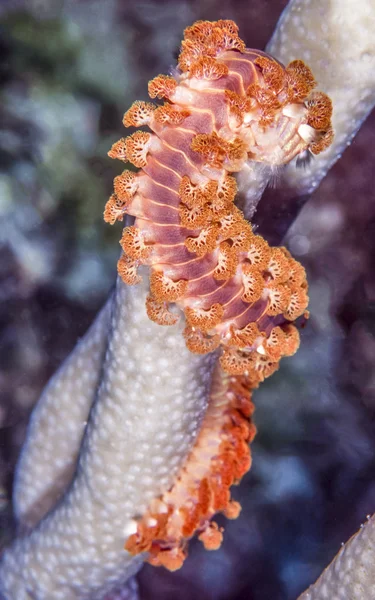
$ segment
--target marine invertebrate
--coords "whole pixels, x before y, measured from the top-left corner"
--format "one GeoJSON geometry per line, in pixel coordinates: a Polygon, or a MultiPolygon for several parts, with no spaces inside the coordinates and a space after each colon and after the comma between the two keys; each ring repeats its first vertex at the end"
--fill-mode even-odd
{"type": "MultiPolygon", "coordinates": [[[[258,162],[274,168],[305,152],[320,153],[330,144],[333,136],[330,121],[333,105],[324,93],[314,91],[315,81],[310,69],[298,59],[285,68],[273,58],[259,51],[246,49],[234,22],[198,22],[186,29],[178,62],[180,73],[174,78],[161,74],[149,83],[150,98],[168,99],[162,106],[136,101],[125,114],[123,122],[126,127],[148,125],[154,134],[139,130],[114,144],[108,155],[143,169],[137,173],[126,170],[114,180],[114,191],[105,208],[104,219],[112,224],[126,213],[136,218],[134,224],[124,228],[121,240],[122,254],[117,269],[124,282],[131,285],[139,283],[138,267],[143,264],[150,267],[150,293],[145,303],[149,318],[162,326],[174,326],[183,310],[186,321],[184,336],[188,349],[197,354],[207,354],[221,347],[220,366],[228,375],[246,375],[243,390],[254,388],[277,369],[281,356],[291,356],[299,346],[299,334],[293,322],[305,312],[308,300],[305,270],[284,248],[272,248],[255,232],[234,203],[237,187],[233,174],[258,162]]],[[[187,539],[197,530],[207,549],[220,546],[221,535],[210,519],[218,510],[234,516],[240,511],[230,502],[229,487],[249,469],[250,461],[246,445],[251,438],[246,417],[252,413],[247,406],[244,414],[233,402],[232,388],[241,384],[219,373],[213,385],[222,389],[211,394],[209,407],[194,449],[172,490],[152,502],[124,547],[135,555],[147,549],[152,563],[175,569],[183,564],[187,539]]]]}
{"type": "MultiPolygon", "coordinates": [[[[146,496],[156,497],[159,490],[159,481],[152,480],[153,472],[146,470],[156,452],[155,438],[151,436],[148,447],[144,447],[144,463],[137,462],[138,476],[144,472],[148,476],[135,478],[132,464],[141,443],[137,435],[129,436],[134,426],[138,434],[149,421],[136,419],[132,408],[142,396],[142,410],[152,419],[155,429],[163,432],[171,447],[168,456],[164,457],[166,469],[171,468],[170,457],[179,450],[180,438],[175,435],[175,425],[172,421],[165,422],[166,413],[158,410],[160,402],[170,403],[176,385],[166,375],[177,372],[181,374],[184,366],[189,362],[190,366],[181,379],[181,393],[191,392],[199,371],[209,373],[210,361],[205,357],[193,357],[179,345],[180,330],[158,327],[148,322],[142,306],[146,290],[142,284],[126,291],[119,281],[114,299],[110,301],[112,317],[109,325],[96,335],[110,348],[98,369],[98,385],[81,389],[87,400],[86,417],[90,424],[86,429],[87,441],[80,450],[80,435],[68,449],[65,445],[61,450],[79,459],[80,485],[75,484],[75,495],[67,494],[56,509],[34,531],[31,537],[18,540],[6,553],[0,569],[1,590],[7,598],[29,598],[30,593],[36,598],[84,598],[103,597],[106,590],[119,586],[141,561],[132,564],[127,553],[121,554],[123,539],[123,529],[129,525],[128,512],[122,513],[121,501],[115,506],[114,489],[124,489],[128,471],[133,478],[133,485],[128,481],[128,502],[133,504],[130,510],[136,510],[146,496]],[[104,507],[106,502],[112,507],[114,519],[109,519],[104,539],[102,513],[97,512],[93,522],[91,508],[100,509],[92,501],[92,491],[98,483],[98,498],[104,507]],[[125,422],[129,425],[124,435],[126,439],[120,443],[116,433],[111,444],[99,444],[97,438],[100,428],[119,433],[115,425],[125,422]],[[116,424],[108,422],[109,408],[106,404],[112,400],[116,388],[116,424]],[[137,373],[135,396],[128,397],[128,380],[137,373]],[[97,461],[86,461],[94,438],[97,461]],[[146,345],[150,361],[144,364],[140,351],[146,345]],[[107,475],[107,466],[113,463],[114,470],[111,479],[107,475]],[[166,362],[161,365],[158,361],[167,348],[166,362]],[[74,514],[77,518],[77,522],[71,518],[74,505],[79,508],[74,514]],[[129,329],[133,332],[131,336],[122,336],[129,329]],[[91,402],[97,405],[89,415],[91,402]],[[116,355],[120,349],[122,353],[120,361],[116,355]],[[126,446],[126,463],[122,450],[126,446]],[[74,537],[83,544],[73,543],[74,537]],[[73,523],[75,528],[73,534],[70,528],[73,523]],[[119,562],[111,561],[115,555],[119,562]],[[87,469],[90,463],[95,469],[87,469]],[[164,372],[167,362],[169,371],[164,372]]],[[[64,398],[64,379],[71,384],[69,393],[73,395],[76,382],[72,381],[68,366],[63,366],[55,381],[57,385],[48,392],[52,396],[30,433],[29,444],[35,451],[31,459],[24,453],[21,469],[30,471],[28,480],[44,478],[44,454],[38,444],[43,436],[43,425],[51,414],[59,415],[59,407],[64,398]]],[[[182,432],[198,426],[205,406],[203,395],[197,394],[194,404],[174,403],[174,409],[184,421],[181,427],[182,432]]],[[[50,427],[51,436],[64,436],[70,425],[69,420],[50,427]]],[[[71,415],[81,426],[82,436],[85,429],[82,418],[71,415]]],[[[309,46],[310,36],[302,40],[301,49],[309,46]]],[[[171,481],[177,471],[173,462],[171,473],[171,481]]],[[[18,497],[28,491],[20,485],[18,497]]],[[[47,485],[54,486],[55,471],[47,485]]],[[[289,30],[288,38],[292,40],[296,32],[289,30]]],[[[87,334],[87,344],[92,340],[93,332],[87,334]]],[[[324,44],[324,32],[319,29],[319,36],[324,44]]],[[[336,30],[345,30],[345,21],[338,29],[336,20],[336,30]]],[[[302,5],[301,15],[307,11],[307,5],[302,5]]],[[[73,365],[79,368],[79,356],[73,365]]],[[[319,2],[310,4],[318,10],[319,2]]],[[[342,7],[338,7],[335,14],[341,14],[342,7]]],[[[24,514],[21,510],[19,515],[22,520],[24,514]]],[[[353,63],[357,59],[353,51],[353,63]]]]}
{"type": "Polygon", "coordinates": [[[327,148],[333,137],[330,121],[332,110],[331,100],[324,93],[314,91],[315,81],[310,69],[301,61],[293,61],[285,68],[275,59],[259,51],[246,49],[233,21],[199,22],[186,29],[178,64],[180,72],[175,78],[161,74],[149,83],[150,97],[168,100],[162,106],[136,101],[124,116],[124,125],[137,127],[147,125],[154,133],[138,131],[114,144],[108,155],[143,169],[138,173],[126,170],[114,181],[114,193],[107,203],[104,216],[112,224],[126,213],[135,217],[135,224],[124,228],[121,240],[122,253],[117,270],[126,284],[138,283],[137,268],[141,263],[150,266],[150,294],[147,300],[147,310],[151,319],[162,325],[174,325],[180,314],[168,310],[171,302],[184,312],[187,324],[184,333],[187,346],[192,352],[204,354],[222,346],[221,365],[230,374],[247,373],[254,386],[276,369],[281,356],[293,354],[298,346],[298,332],[291,323],[305,311],[308,300],[304,270],[284,248],[270,248],[263,238],[255,234],[234,203],[237,187],[233,174],[258,162],[274,168],[307,151],[317,154],[327,148]]]}

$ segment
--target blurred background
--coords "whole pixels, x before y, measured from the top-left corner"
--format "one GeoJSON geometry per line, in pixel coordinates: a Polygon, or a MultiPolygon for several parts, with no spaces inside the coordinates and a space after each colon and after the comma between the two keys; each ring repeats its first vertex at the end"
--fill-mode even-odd
{"type": "MultiPolygon", "coordinates": [[[[102,221],[103,206],[111,192],[113,177],[122,171],[122,165],[110,160],[106,154],[112,143],[123,135],[121,118],[134,99],[147,99],[147,81],[160,72],[167,73],[176,60],[183,29],[197,19],[235,19],[248,47],[264,48],[287,1],[276,0],[184,0],[180,1],[80,0],[0,0],[0,12],[0,503],[1,545],[10,540],[14,532],[11,510],[12,477],[30,413],[47,381],[86,330],[114,285],[121,224],[110,227],[102,221]]],[[[220,521],[226,530],[221,551],[205,552],[199,543],[191,543],[189,558],[180,572],[172,573],[146,566],[139,577],[142,600],[294,600],[316,577],[375,507],[375,213],[372,146],[375,138],[375,117],[371,116],[347,151],[300,213],[287,235],[288,246],[309,272],[311,317],[302,334],[302,346],[295,358],[283,360],[281,369],[255,393],[257,436],[252,447],[253,467],[234,494],[244,507],[238,521],[220,521]]],[[[259,229],[274,241],[263,215],[259,229]]]]}

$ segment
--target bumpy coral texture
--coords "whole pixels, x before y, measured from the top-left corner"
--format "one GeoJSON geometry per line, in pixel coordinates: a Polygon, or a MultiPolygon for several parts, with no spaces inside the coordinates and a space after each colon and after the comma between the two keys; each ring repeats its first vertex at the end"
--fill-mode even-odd
{"type": "Polygon", "coordinates": [[[247,49],[232,21],[196,22],[185,31],[176,76],[159,75],[149,83],[149,97],[167,100],[161,106],[137,100],[126,113],[123,122],[126,127],[149,127],[153,133],[139,130],[114,144],[108,155],[138,167],[141,171],[126,170],[114,180],[114,192],[107,203],[104,215],[106,221],[113,224],[127,213],[135,218],[134,224],[124,228],[121,240],[122,254],[117,269],[125,283],[132,285],[140,281],[138,266],[144,264],[150,266],[150,293],[146,302],[148,317],[161,325],[174,325],[184,312],[186,324],[184,335],[187,347],[194,353],[205,354],[220,348],[221,382],[219,395],[213,391],[208,412],[196,445],[176,486],[162,498],[155,501],[125,545],[130,552],[150,551],[150,562],[174,569],[182,565],[187,540],[196,530],[208,549],[220,546],[221,531],[209,521],[217,510],[236,517],[240,509],[230,501],[229,487],[249,469],[250,457],[247,445],[253,434],[248,418],[251,413],[250,396],[244,393],[243,378],[248,389],[254,388],[277,369],[281,358],[292,355],[299,346],[299,335],[293,321],[305,313],[308,301],[306,276],[303,268],[285,248],[271,248],[261,236],[257,235],[234,203],[237,189],[234,173],[256,162],[276,168],[305,153],[319,154],[332,140],[331,101],[324,93],[314,91],[315,83],[311,70],[301,61],[295,60],[286,67],[261,51],[247,49]],[[247,401],[239,407],[235,402],[232,388],[240,386],[247,401]]]}

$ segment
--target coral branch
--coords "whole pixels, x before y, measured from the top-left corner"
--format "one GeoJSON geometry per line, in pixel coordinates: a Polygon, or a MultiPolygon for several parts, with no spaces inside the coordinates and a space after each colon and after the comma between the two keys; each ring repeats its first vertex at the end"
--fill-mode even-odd
{"type": "Polygon", "coordinates": [[[101,370],[106,350],[112,300],[111,296],[92,326],[63,365],[50,381],[42,395],[32,415],[27,438],[17,468],[13,493],[13,499],[15,515],[22,530],[34,527],[56,503],[66,490],[74,474],[81,444],[94,396],[100,380],[101,370]]]}
{"type": "MultiPolygon", "coordinates": [[[[25,538],[20,538],[4,555],[0,570],[1,590],[5,597],[28,600],[32,597],[42,600],[103,598],[113,587],[118,586],[139,568],[143,557],[133,558],[124,549],[124,540],[137,528],[133,516],[145,512],[149,501],[171,485],[198,432],[207,402],[213,357],[193,357],[185,347],[181,331],[161,327],[149,321],[145,309],[146,286],[127,287],[119,280],[111,309],[110,331],[102,378],[85,432],[75,477],[62,502],[25,538]]],[[[31,448],[43,433],[43,427],[34,426],[30,432],[28,444],[31,448]]],[[[44,415],[58,442],[60,437],[51,412],[44,415]]],[[[64,385],[64,377],[60,376],[56,381],[64,385]]],[[[36,480],[40,476],[35,468],[36,480]]],[[[31,496],[29,504],[35,503],[31,496]]],[[[39,464],[43,464],[43,453],[39,464]]]]}
{"type": "Polygon", "coordinates": [[[313,585],[300,596],[298,600],[323,600],[327,598],[338,600],[361,600],[373,598],[375,587],[375,515],[373,515],[349,541],[345,544],[329,566],[325,570],[314,585],[313,585]]]}
{"type": "MultiPolygon", "coordinates": [[[[256,222],[268,239],[275,243],[280,242],[304,204],[329,170],[340,157],[352,140],[361,125],[375,105],[375,39],[373,34],[375,14],[375,6],[373,0],[359,3],[356,7],[350,2],[343,3],[339,0],[316,0],[307,3],[303,0],[291,0],[283,13],[272,38],[266,50],[284,63],[299,58],[307,61],[313,72],[318,85],[330,96],[333,105],[332,125],[336,135],[329,147],[311,161],[305,160],[301,164],[294,162],[285,167],[278,175],[277,188],[268,192],[266,201],[261,204],[256,216],[256,222]]],[[[251,218],[254,213],[252,194],[247,192],[247,182],[252,181],[253,173],[247,172],[248,178],[244,172],[238,183],[243,200],[242,207],[247,218],[251,218]]]]}
{"type": "MultiPolygon", "coordinates": [[[[292,0],[284,12],[267,49],[281,61],[289,61],[299,57],[308,61],[318,85],[330,96],[334,107],[332,122],[335,138],[329,148],[316,160],[311,161],[304,169],[297,171],[294,165],[288,166],[283,177],[290,187],[300,194],[311,193],[317,186],[328,170],[340,156],[372,109],[375,102],[375,46],[373,27],[375,7],[373,2],[362,2],[356,11],[350,3],[344,4],[338,0],[317,0],[307,4],[302,0],[292,0]]],[[[321,99],[313,94],[311,101],[311,118],[320,105],[321,99]]]]}

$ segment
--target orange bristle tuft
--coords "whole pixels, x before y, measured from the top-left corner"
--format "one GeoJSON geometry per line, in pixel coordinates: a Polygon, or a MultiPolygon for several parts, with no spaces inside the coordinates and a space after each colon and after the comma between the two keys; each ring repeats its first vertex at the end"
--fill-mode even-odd
{"type": "Polygon", "coordinates": [[[148,89],[149,96],[153,99],[154,98],[162,99],[163,98],[170,98],[173,94],[176,89],[177,85],[177,81],[172,77],[164,75],[159,75],[149,82],[148,89]]]}
{"type": "Polygon", "coordinates": [[[185,314],[188,325],[189,323],[192,327],[196,327],[204,331],[208,331],[214,327],[220,322],[223,315],[223,307],[218,303],[213,305],[208,309],[194,308],[187,307],[185,310],[185,314]]]}
{"type": "Polygon", "coordinates": [[[147,102],[139,101],[135,101],[131,107],[124,115],[123,119],[123,123],[125,127],[138,127],[149,124],[155,110],[156,110],[156,106],[151,103],[147,102]]]}

